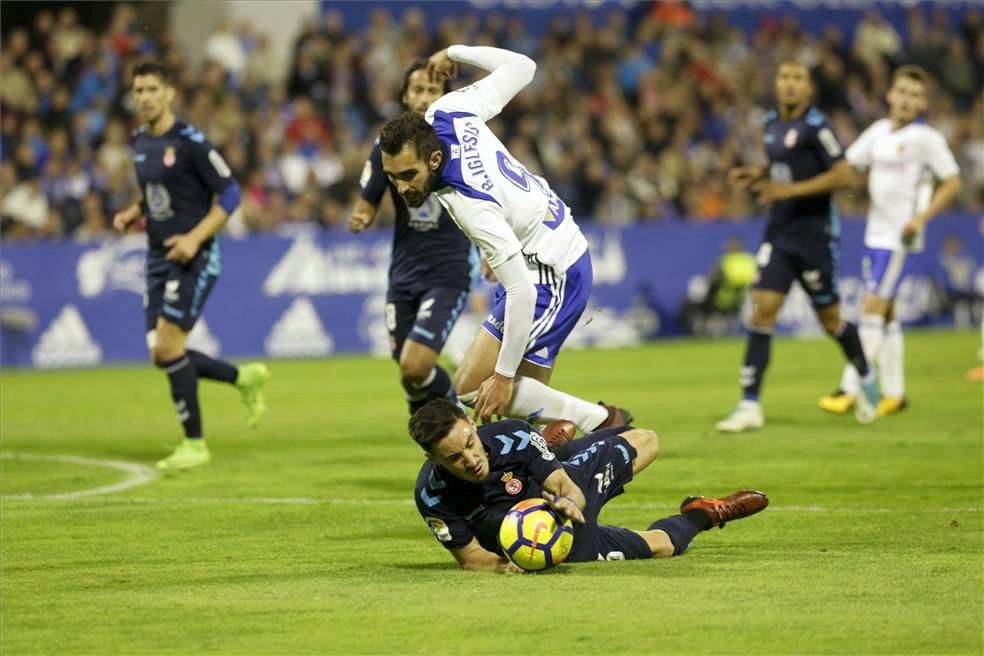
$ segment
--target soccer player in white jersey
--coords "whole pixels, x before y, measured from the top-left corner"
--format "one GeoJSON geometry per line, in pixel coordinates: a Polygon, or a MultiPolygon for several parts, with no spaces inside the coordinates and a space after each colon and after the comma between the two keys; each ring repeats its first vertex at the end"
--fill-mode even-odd
{"type": "Polygon", "coordinates": [[[538,423],[567,418],[585,432],[631,422],[631,415],[619,408],[588,402],[548,387],[555,357],[585,308],[592,287],[592,269],[588,245],[565,203],[555,195],[545,180],[530,173],[506,148],[486,125],[534,76],[536,64],[525,56],[502,49],[455,45],[430,57],[430,70],[434,76],[452,76],[458,63],[467,63],[491,72],[473,85],[445,95],[432,104],[424,116],[408,111],[393,118],[383,127],[380,137],[383,169],[409,207],[418,207],[432,192],[467,236],[478,245],[500,284],[489,314],[456,373],[454,384],[462,402],[474,408],[476,417],[511,416],[538,423]]]}
{"type": "MultiPolygon", "coordinates": [[[[854,169],[867,169],[870,204],[865,235],[863,274],[866,290],[859,333],[868,362],[877,363],[882,396],[877,412],[879,417],[897,412],[906,406],[903,367],[904,344],[900,325],[894,310],[894,298],[904,273],[908,253],[922,251],[925,226],[955,198],[961,187],[958,166],[943,136],[919,118],[926,108],[928,74],[918,66],[905,65],[896,70],[887,96],[889,115],[868,127],[846,151],[846,160],[854,169]],[[939,184],[933,190],[934,178],[939,184]]],[[[858,393],[858,377],[853,367],[845,367],[839,389],[834,394],[819,399],[821,409],[836,413],[845,413],[851,408],[858,393]]]]}

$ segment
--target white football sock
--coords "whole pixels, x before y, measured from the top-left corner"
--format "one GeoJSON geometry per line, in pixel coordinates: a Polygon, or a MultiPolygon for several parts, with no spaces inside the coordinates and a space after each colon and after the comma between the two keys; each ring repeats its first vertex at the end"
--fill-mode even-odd
{"type": "Polygon", "coordinates": [[[894,320],[886,326],[885,335],[878,358],[879,375],[882,394],[887,397],[903,398],[905,393],[904,386],[904,338],[899,320],[894,320]]]}
{"type": "MultiPolygon", "coordinates": [[[[863,314],[858,327],[859,336],[865,356],[870,368],[874,370],[878,352],[881,347],[885,330],[884,318],[880,315],[870,314],[863,314]]],[[[859,375],[853,366],[849,364],[843,369],[840,389],[851,396],[855,396],[860,392],[859,375]]]]}
{"type": "Polygon", "coordinates": [[[551,388],[535,379],[518,375],[514,381],[513,396],[507,412],[510,417],[528,418],[532,415],[537,423],[548,423],[555,420],[564,419],[571,421],[583,432],[591,432],[607,419],[608,415],[607,409],[602,405],[589,402],[551,388]]]}

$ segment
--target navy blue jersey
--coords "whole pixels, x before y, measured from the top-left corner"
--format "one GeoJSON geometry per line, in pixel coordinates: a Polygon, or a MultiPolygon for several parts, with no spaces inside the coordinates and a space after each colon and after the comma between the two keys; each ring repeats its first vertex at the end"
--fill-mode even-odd
{"type": "Polygon", "coordinates": [[[477,251],[435,197],[430,194],[420,208],[409,208],[389,181],[382,167],[381,150],[377,139],[361,176],[361,197],[377,207],[388,187],[396,210],[390,275],[390,289],[399,292],[407,292],[434,287],[469,287],[478,269],[477,251]]]}
{"type": "Polygon", "coordinates": [[[540,496],[543,480],[562,466],[549,450],[543,438],[532,426],[521,420],[507,420],[478,427],[478,436],[489,457],[489,475],[483,483],[466,482],[455,477],[439,466],[428,461],[422,467],[416,482],[415,497],[418,510],[441,544],[448,549],[465,547],[475,537],[484,549],[502,555],[497,539],[500,525],[510,508],[520,501],[540,496]]]}
{"type": "Polygon", "coordinates": [[[166,133],[157,137],[152,136],[142,127],[135,131],[132,140],[137,178],[143,197],[143,210],[147,220],[150,256],[158,256],[167,250],[162,243],[171,236],[189,232],[204,218],[213,205],[215,195],[220,194],[234,182],[230,169],[219,153],[196,128],[177,120],[166,133]]]}
{"type": "MultiPolygon", "coordinates": [[[[788,122],[780,119],[777,110],[767,113],[764,134],[764,141],[769,160],[769,176],[774,182],[788,183],[809,179],[828,171],[843,155],[842,149],[824,114],[813,106],[801,116],[788,122]]],[[[831,194],[827,193],[775,202],[771,206],[765,241],[775,243],[785,240],[796,241],[801,238],[823,237],[825,242],[832,235],[831,223],[835,220],[836,212],[831,194]]]]}

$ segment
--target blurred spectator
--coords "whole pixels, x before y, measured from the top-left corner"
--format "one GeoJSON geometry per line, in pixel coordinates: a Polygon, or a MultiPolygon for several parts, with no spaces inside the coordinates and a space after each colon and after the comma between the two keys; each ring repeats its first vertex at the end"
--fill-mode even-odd
{"type": "MultiPolygon", "coordinates": [[[[830,24],[817,34],[803,29],[794,15],[768,17],[750,30],[731,25],[726,15],[694,10],[688,3],[660,2],[609,11],[601,22],[588,10],[557,16],[543,35],[532,33],[520,14],[508,10],[444,16],[431,32],[424,11],[408,6],[399,17],[375,7],[365,30],[346,29],[341,11],[328,10],[302,24],[288,62],[278,62],[262,25],[222,23],[206,41],[207,62],[195,67],[169,32],[152,41],[136,24],[136,8],[117,3],[106,29],[98,33],[82,23],[74,6],[38,11],[31,25],[10,28],[0,50],[0,151],[12,205],[28,224],[7,215],[6,224],[45,234],[79,232],[97,239],[93,193],[107,215],[132,198],[129,132],[135,125],[129,71],[142,55],[152,51],[174,69],[180,116],[202,129],[221,150],[244,190],[243,210],[234,223],[238,230],[274,230],[337,224],[358,187],[362,165],[382,122],[400,110],[397,96],[405,63],[454,42],[484,43],[519,50],[537,59],[537,77],[493,122],[507,147],[552,185],[578,218],[619,225],[644,220],[739,221],[763,212],[750,195],[723,187],[724,171],[738,163],[762,163],[761,124],[772,103],[772,76],[777,62],[790,57],[809,63],[815,75],[817,104],[829,114],[843,144],[882,114],[892,67],[904,62],[920,63],[938,76],[928,118],[952,143],[967,183],[956,208],[984,210],[984,19],[979,11],[966,10],[959,24],[949,25],[951,12],[915,4],[898,30],[871,7],[850,33],[830,24]],[[39,210],[38,187],[51,212],[39,210]]],[[[842,210],[863,215],[864,195],[845,195],[842,210]]],[[[384,226],[391,214],[383,210],[378,223],[384,226]]]]}

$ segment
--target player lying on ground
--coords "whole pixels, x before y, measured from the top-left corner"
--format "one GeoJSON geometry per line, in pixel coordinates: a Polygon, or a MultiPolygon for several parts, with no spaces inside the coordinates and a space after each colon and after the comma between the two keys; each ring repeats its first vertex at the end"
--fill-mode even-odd
{"type": "MultiPolygon", "coordinates": [[[[958,165],[942,134],[920,119],[927,106],[928,73],[916,66],[902,66],[895,73],[887,97],[889,115],[868,127],[846,151],[846,160],[853,168],[869,170],[867,184],[870,202],[865,233],[862,269],[866,290],[859,332],[868,362],[877,363],[882,397],[877,413],[879,417],[897,412],[906,406],[904,386],[904,344],[901,325],[894,313],[894,299],[906,270],[907,253],[922,251],[925,226],[959,194],[961,186],[958,165]],[[933,179],[939,180],[939,186],[933,189],[933,179]]],[[[833,395],[821,398],[819,404],[822,409],[837,413],[848,412],[860,392],[856,369],[845,366],[839,389],[833,395]]]]}
{"type": "MultiPolygon", "coordinates": [[[[411,414],[435,397],[457,398],[449,373],[438,364],[438,357],[454,325],[465,306],[468,292],[477,273],[478,255],[475,248],[458,228],[434,195],[427,195],[419,207],[409,207],[383,172],[378,138],[362,173],[360,197],[347,224],[352,231],[360,232],[373,223],[384,193],[389,190],[396,211],[385,315],[387,329],[390,333],[392,358],[399,363],[400,376],[411,414]]],[[[448,78],[433,79],[429,73],[427,60],[420,59],[406,70],[400,101],[405,109],[422,115],[431,104],[451,89],[448,78]]]]}
{"type": "Polygon", "coordinates": [[[170,107],[176,93],[165,66],[149,61],[136,65],[132,90],[142,124],[133,135],[134,164],[142,199],[113,217],[114,228],[122,232],[143,215],[147,217],[148,250],[145,307],[147,342],[152,361],[168,375],[173,402],[186,437],[170,456],[156,463],[160,469],[182,469],[205,464],[211,458],[204,441],[197,386],[199,377],[236,385],[247,408],[249,425],[255,426],[266,409],[261,392],[269,374],[264,364],[253,363],[238,367],[185,347],[187,336],[197,321],[223,266],[217,234],[239,204],[240,192],[230,170],[219,153],[196,128],[176,119],[170,107]]]}
{"type": "Polygon", "coordinates": [[[761,202],[770,203],[769,218],[758,254],[759,275],[751,294],[753,308],[749,326],[744,362],[739,374],[744,396],[732,413],[715,426],[722,432],[738,432],[761,428],[765,422],[759,395],[770,357],[772,337],[781,308],[794,280],[798,280],[807,294],[825,331],[838,342],[848,363],[860,373],[862,394],[858,396],[856,415],[859,422],[870,423],[875,417],[878,400],[877,380],[864,355],[856,326],[841,318],[838,288],[838,269],[840,223],[831,193],[850,184],[850,166],[844,161],[841,147],[824,114],[811,105],[813,86],[808,69],[802,64],[786,61],[779,66],[774,84],[778,108],[766,116],[764,140],[769,162],[768,169],[758,166],[740,166],[729,173],[730,182],[738,188],[753,187],[761,202]]]}
{"type": "Polygon", "coordinates": [[[478,245],[500,284],[491,311],[455,375],[455,386],[462,401],[474,407],[476,415],[486,419],[498,414],[537,421],[569,419],[585,432],[630,422],[631,416],[618,408],[591,403],[548,387],[554,361],[563,343],[584,310],[591,290],[593,273],[587,243],[565,203],[554,194],[547,182],[516,161],[486,124],[532,79],[537,65],[529,58],[506,50],[456,45],[431,57],[431,65],[437,76],[451,76],[456,62],[468,63],[492,72],[473,85],[440,97],[422,117],[413,111],[400,114],[383,127],[380,138],[383,168],[407,205],[416,209],[433,193],[465,234],[478,245]]]}
{"type": "Polygon", "coordinates": [[[741,491],[720,499],[689,496],[681,505],[680,514],[657,520],[645,532],[598,524],[598,516],[605,503],[620,494],[637,473],[646,468],[658,456],[658,437],[653,431],[626,426],[603,429],[570,443],[570,458],[561,463],[532,426],[521,420],[508,420],[478,426],[456,405],[442,398],[428,403],[410,419],[409,432],[428,457],[416,481],[415,498],[418,510],[443,547],[447,548],[464,570],[517,571],[503,555],[496,538],[507,511],[521,500],[543,497],[561,516],[574,521],[574,544],[566,562],[635,559],[681,555],[698,532],[758,513],[768,505],[768,498],[760,492],[741,491]]]}

